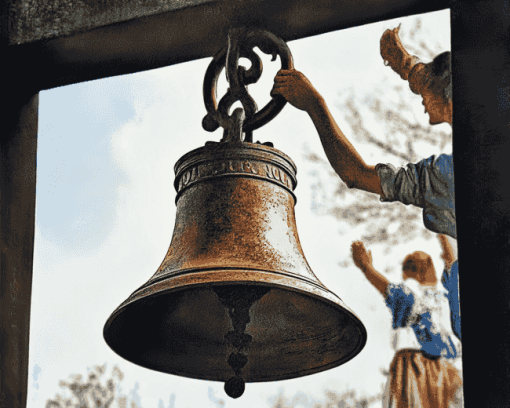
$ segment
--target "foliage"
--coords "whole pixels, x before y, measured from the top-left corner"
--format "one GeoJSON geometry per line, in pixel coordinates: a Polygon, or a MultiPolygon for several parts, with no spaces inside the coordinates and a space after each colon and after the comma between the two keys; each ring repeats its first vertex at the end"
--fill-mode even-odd
{"type": "MultiPolygon", "coordinates": [[[[65,381],[60,381],[59,385],[63,390],[62,394],[57,394],[55,398],[47,401],[46,408],[128,408],[128,398],[124,395],[120,395],[120,382],[124,376],[121,370],[116,366],[113,368],[111,377],[105,380],[102,378],[106,371],[106,365],[101,366],[96,366],[89,372],[86,380],[83,380],[83,376],[79,374],[71,375],[71,380],[65,381]],[[69,391],[72,396],[67,396],[69,391]]],[[[136,386],[132,393],[131,403],[129,408],[142,408],[139,404],[140,399],[136,392],[136,386]]]]}
{"type": "MultiPolygon", "coordinates": [[[[402,164],[418,161],[433,154],[440,154],[451,142],[451,133],[445,131],[440,128],[423,125],[418,115],[423,116],[421,100],[408,89],[407,82],[402,81],[402,85],[392,87],[384,80],[370,95],[357,95],[352,91],[339,93],[340,100],[336,105],[342,113],[350,129],[346,133],[358,146],[362,144],[371,148],[382,163],[389,157],[397,158],[402,164]]],[[[386,252],[390,252],[393,246],[418,238],[431,239],[434,235],[423,227],[421,209],[397,203],[381,205],[379,196],[359,190],[347,188],[332,169],[328,162],[316,154],[312,153],[307,156],[308,160],[316,164],[314,173],[315,181],[313,186],[312,209],[316,214],[332,216],[351,229],[359,227],[361,231],[361,240],[370,244],[385,244],[386,252]]],[[[443,51],[438,45],[429,44],[423,40],[427,34],[421,26],[421,19],[416,17],[411,29],[401,28],[400,33],[403,44],[410,53],[417,55],[425,62],[430,61],[434,56],[443,51]]],[[[387,75],[396,75],[391,69],[387,68],[387,75]]],[[[385,68],[381,58],[381,70],[385,68]]]]}
{"type": "Polygon", "coordinates": [[[293,396],[290,400],[284,396],[282,391],[280,389],[280,393],[275,398],[271,408],[343,408],[369,408],[373,403],[381,401],[383,395],[378,395],[369,397],[363,396],[359,396],[355,390],[351,390],[340,394],[329,390],[325,391],[325,401],[318,401],[308,396],[303,393],[299,393],[293,396]]]}

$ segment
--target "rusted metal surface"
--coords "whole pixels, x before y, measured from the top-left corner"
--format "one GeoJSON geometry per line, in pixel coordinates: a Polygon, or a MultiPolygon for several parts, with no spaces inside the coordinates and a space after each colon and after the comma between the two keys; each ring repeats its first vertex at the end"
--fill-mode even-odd
{"type": "Polygon", "coordinates": [[[295,203],[296,167],[290,158],[276,149],[259,144],[230,142],[208,145],[190,152],[181,158],[176,165],[177,214],[173,237],[168,252],[159,269],[149,281],[130,296],[111,316],[105,326],[104,335],[107,342],[119,355],[139,365],[168,373],[197,378],[227,382],[233,393],[242,393],[242,383],[279,380],[308,375],[341,365],[356,356],[366,344],[366,331],[360,320],[337,296],[324,287],[311,270],[302,251],[296,227],[294,208],[295,203]]]}
{"type": "Polygon", "coordinates": [[[286,103],[275,98],[257,115],[257,107],[244,85],[258,81],[262,71],[260,59],[252,50],[257,45],[263,52],[281,56],[284,68],[292,68],[292,57],[285,42],[268,32],[241,28],[230,30],[228,45],[209,66],[204,83],[204,100],[208,113],[203,122],[205,128],[212,131],[221,126],[226,130],[220,143],[211,142],[184,155],[175,165],[176,221],[171,245],[158,271],[148,282],[136,291],[115,311],[107,322],[104,331],[105,340],[119,355],[139,365],[173,374],[225,382],[225,392],[235,399],[243,394],[246,382],[267,381],[298,377],[335,367],[351,359],[361,351],[366,341],[366,330],[361,322],[338,297],[325,288],[310,269],[300,245],[294,213],[297,168],[288,156],[266,144],[251,143],[251,131],[273,119],[286,103]],[[216,105],[216,80],[225,66],[230,87],[220,104],[216,105]],[[253,66],[248,72],[238,64],[242,55],[251,59],[253,66]],[[234,101],[241,101],[244,106],[227,115],[234,101]],[[144,336],[133,341],[136,330],[144,336]]]}

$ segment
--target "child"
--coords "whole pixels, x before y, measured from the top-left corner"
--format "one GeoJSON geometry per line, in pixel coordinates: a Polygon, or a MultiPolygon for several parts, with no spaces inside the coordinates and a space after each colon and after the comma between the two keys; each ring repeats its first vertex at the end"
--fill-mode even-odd
{"type": "Polygon", "coordinates": [[[383,399],[383,408],[407,408],[411,407],[430,408],[462,407],[462,381],[458,371],[450,362],[460,355],[461,347],[460,342],[453,334],[449,318],[449,308],[446,289],[437,286],[437,279],[431,257],[423,252],[417,251],[406,256],[403,263],[403,277],[405,282],[400,284],[391,283],[373,267],[371,253],[366,251],[362,242],[353,242],[352,247],[352,255],[355,265],[360,268],[370,282],[385,298],[386,303],[392,313],[395,334],[393,344],[396,352],[390,367],[390,373],[383,399]]]}
{"type": "MultiPolygon", "coordinates": [[[[456,238],[456,225],[454,195],[453,159],[451,154],[434,155],[415,164],[411,163],[397,170],[390,164],[367,165],[336,123],[321,95],[301,72],[293,70],[280,70],[276,76],[271,95],[281,95],[296,108],[306,111],[314,123],[329,162],[340,177],[348,186],[380,195],[382,201],[397,201],[423,208],[424,225],[430,230],[456,238]]],[[[381,41],[381,54],[391,67],[405,79],[409,80],[412,91],[421,95],[432,125],[442,123],[452,123],[451,67],[451,54],[447,52],[441,54],[428,64],[419,63],[405,51],[400,41],[397,29],[384,32],[381,41]]]]}

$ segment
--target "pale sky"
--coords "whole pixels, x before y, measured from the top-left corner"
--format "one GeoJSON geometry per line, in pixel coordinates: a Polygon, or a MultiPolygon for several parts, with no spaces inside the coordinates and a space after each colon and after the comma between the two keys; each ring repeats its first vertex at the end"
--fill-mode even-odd
{"type": "MultiPolygon", "coordinates": [[[[152,371],[135,365],[117,356],[102,339],[103,326],[114,309],[154,274],[166,254],[173,232],[175,216],[174,164],[183,155],[210,140],[220,141],[221,129],[211,134],[202,129],[201,122],[206,112],[202,96],[203,80],[210,58],[155,70],[78,84],[40,92],[37,174],[36,229],[30,347],[28,408],[40,408],[59,391],[58,382],[72,374],[87,374],[87,368],[107,363],[107,375],[116,364],[125,373],[121,391],[128,395],[136,384],[143,408],[169,407],[171,394],[175,395],[171,408],[218,407],[217,399],[223,399],[227,408],[264,408],[281,388],[288,398],[299,392],[305,392],[317,400],[324,399],[324,389],[342,392],[354,387],[360,394],[375,395],[386,381],[379,369],[388,369],[393,353],[390,344],[390,315],[381,296],[354,266],[342,267],[338,263],[350,250],[350,243],[360,237],[342,227],[334,218],[316,215],[311,210],[314,165],[303,157],[311,151],[326,158],[309,116],[289,105],[269,124],[254,132],[254,140],[269,141],[293,159],[298,168],[296,219],[302,247],[311,268],[324,285],[339,296],[362,320],[368,332],[367,345],[357,357],[340,367],[306,377],[269,383],[248,384],[242,397],[234,401],[225,395],[222,383],[190,379],[152,371]]],[[[402,32],[413,27],[414,17],[383,22],[289,42],[296,68],[304,73],[324,97],[342,129],[349,129],[335,103],[339,100],[338,93],[351,88],[357,93],[368,93],[384,81],[402,85],[402,80],[383,64],[379,51],[379,41],[383,32],[402,23],[402,32]]],[[[417,239],[386,257],[378,248],[373,249],[374,266],[382,270],[389,265],[395,269],[388,279],[399,280],[400,263],[406,254],[419,248],[430,253],[438,270],[442,270],[439,245],[434,239],[425,245],[417,239]]],[[[450,49],[449,10],[422,15],[422,24],[432,43],[439,43],[444,51],[450,49]]],[[[261,80],[248,89],[260,108],[267,103],[274,76],[280,65],[264,55],[264,70],[261,80]]],[[[390,162],[397,166],[405,164],[393,158],[380,157],[380,152],[355,143],[366,162],[390,162]]],[[[428,121],[417,95],[414,104],[425,125],[428,121]]],[[[424,153],[423,157],[435,153],[451,153],[449,145],[445,151],[424,153]]]]}

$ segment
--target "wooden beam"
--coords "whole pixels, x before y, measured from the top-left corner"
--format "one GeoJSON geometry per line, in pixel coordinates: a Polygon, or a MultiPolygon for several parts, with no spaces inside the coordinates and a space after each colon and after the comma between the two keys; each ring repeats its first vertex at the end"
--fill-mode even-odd
{"type": "Polygon", "coordinates": [[[138,72],[211,56],[224,46],[229,28],[241,25],[267,29],[287,41],[393,18],[449,8],[449,0],[346,0],[342,1],[320,0],[267,0],[239,1],[227,0],[207,2],[194,6],[101,27],[73,36],[38,41],[28,44],[10,46],[8,59],[16,64],[17,72],[26,71],[28,79],[41,90],[101,78],[138,72]]]}

